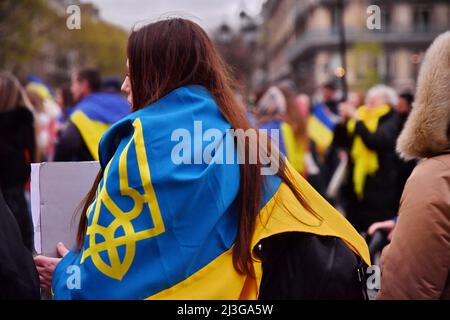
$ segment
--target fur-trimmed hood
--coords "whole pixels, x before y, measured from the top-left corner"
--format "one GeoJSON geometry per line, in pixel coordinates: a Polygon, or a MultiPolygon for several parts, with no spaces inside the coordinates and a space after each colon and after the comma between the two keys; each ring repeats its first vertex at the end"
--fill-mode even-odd
{"type": "Polygon", "coordinates": [[[397,142],[397,151],[403,159],[407,160],[431,157],[442,153],[450,148],[449,128],[450,120],[450,31],[447,31],[436,38],[427,51],[419,73],[417,85],[416,100],[413,109],[397,142]]]}

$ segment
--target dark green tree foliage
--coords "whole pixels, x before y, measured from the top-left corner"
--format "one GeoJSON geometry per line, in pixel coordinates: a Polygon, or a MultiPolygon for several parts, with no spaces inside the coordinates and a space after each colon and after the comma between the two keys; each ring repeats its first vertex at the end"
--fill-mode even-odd
{"type": "Polygon", "coordinates": [[[66,21],[69,16],[66,12],[66,7],[62,5],[51,5],[50,1],[38,0],[0,0],[0,70],[7,70],[12,72],[22,79],[31,73],[39,75],[50,83],[56,85],[69,80],[71,69],[83,66],[97,66],[106,77],[112,75],[123,76],[125,71],[127,31],[99,19],[96,8],[90,4],[81,4],[81,29],[69,30],[66,25],[66,21]]]}

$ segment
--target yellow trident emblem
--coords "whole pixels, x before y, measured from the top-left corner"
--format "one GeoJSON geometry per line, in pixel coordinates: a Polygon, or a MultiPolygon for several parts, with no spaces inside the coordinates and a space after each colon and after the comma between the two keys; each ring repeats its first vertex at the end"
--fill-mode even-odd
{"type": "Polygon", "coordinates": [[[127,144],[120,156],[119,161],[119,168],[120,190],[122,196],[128,196],[133,200],[134,204],[133,208],[127,212],[123,212],[111,198],[106,189],[109,167],[112,161],[107,166],[104,173],[104,181],[102,187],[98,190],[96,199],[91,205],[87,211],[89,216],[93,213],[92,222],[87,229],[87,235],[90,235],[88,248],[82,253],[81,264],[86,258],[91,257],[93,262],[97,269],[107,276],[114,279],[121,280],[129,269],[134,259],[137,241],[150,238],[158,235],[164,232],[165,230],[157,199],[151,182],[151,178],[144,141],[143,134],[142,125],[139,119],[136,119],[133,124],[135,131],[133,136],[127,144]],[[127,156],[130,145],[134,140],[139,171],[144,191],[143,195],[129,186],[127,166],[127,156]],[[148,204],[154,227],[142,231],[136,232],[131,221],[137,218],[142,212],[145,203],[148,204]],[[114,219],[109,226],[105,227],[98,224],[101,205],[102,202],[114,219]],[[121,262],[117,248],[125,244],[125,254],[121,262]],[[101,258],[100,253],[106,251],[109,259],[109,265],[101,258]],[[124,235],[119,237],[115,237],[115,233],[119,228],[123,228],[124,235]],[[96,244],[96,234],[101,235],[105,241],[96,244]]]}

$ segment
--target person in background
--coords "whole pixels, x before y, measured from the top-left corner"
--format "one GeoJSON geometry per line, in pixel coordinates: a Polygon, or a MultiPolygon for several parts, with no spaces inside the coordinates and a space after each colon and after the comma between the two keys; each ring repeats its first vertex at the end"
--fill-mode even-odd
{"type": "Polygon", "coordinates": [[[404,160],[422,160],[415,168],[406,183],[402,196],[396,225],[392,235],[392,242],[382,251],[381,262],[381,288],[376,299],[404,299],[413,300],[434,299],[450,299],[450,148],[450,92],[449,88],[450,62],[450,32],[446,32],[435,39],[426,53],[420,69],[417,83],[416,100],[414,107],[397,141],[397,150],[404,160]]]}
{"type": "Polygon", "coordinates": [[[54,100],[51,90],[42,79],[34,75],[28,76],[28,82],[25,88],[27,92],[32,92],[37,94],[42,101],[42,107],[43,111],[51,117],[51,119],[56,119],[60,116],[61,112],[60,108],[54,100]]]}
{"type": "Polygon", "coordinates": [[[34,117],[32,112],[32,108],[24,89],[19,82],[12,74],[3,72],[0,75],[0,183],[0,187],[3,192],[4,199],[14,215],[20,228],[23,242],[29,251],[33,253],[33,230],[31,217],[25,197],[25,187],[29,179],[31,170],[30,163],[35,161],[36,155],[36,141],[34,123],[34,117]]]}
{"type": "MultiPolygon", "coordinates": [[[[399,134],[403,128],[411,112],[413,107],[414,97],[411,93],[407,92],[400,94],[398,102],[396,108],[398,118],[398,122],[399,134]]],[[[397,197],[399,201],[405,185],[408,178],[417,164],[417,160],[414,159],[407,161],[398,157],[398,195],[397,197]]]]}
{"type": "MultiPolygon", "coordinates": [[[[255,125],[258,129],[267,130],[268,136],[276,130],[281,134],[281,127],[285,117],[287,106],[287,101],[282,91],[276,86],[271,86],[264,92],[256,102],[255,115],[255,125]]],[[[285,144],[280,134],[278,141],[278,149],[282,154],[286,154],[285,144]]]]}
{"type": "Polygon", "coordinates": [[[304,94],[298,94],[295,99],[300,113],[303,117],[308,118],[310,114],[311,109],[310,111],[311,106],[310,103],[310,99],[308,95],[304,94]]]}
{"type": "Polygon", "coordinates": [[[374,222],[388,219],[395,216],[397,207],[397,158],[395,152],[395,142],[398,132],[398,123],[394,108],[397,102],[397,96],[394,90],[383,85],[377,85],[370,89],[366,97],[366,105],[362,106],[357,109],[350,103],[344,103],[340,105],[341,122],[335,127],[333,144],[346,149],[349,156],[349,173],[341,191],[341,196],[346,199],[344,210],[349,220],[359,232],[366,232],[367,228],[374,222]]]}
{"type": "MultiPolygon", "coordinates": [[[[320,89],[320,101],[313,105],[308,122],[308,129],[309,135],[317,147],[320,162],[321,162],[323,170],[322,174],[324,178],[325,186],[329,184],[340,162],[338,147],[332,144],[333,138],[333,131],[336,125],[339,121],[338,105],[339,101],[337,97],[337,89],[334,83],[330,81],[330,82],[324,84],[320,89]]],[[[334,204],[338,199],[326,198],[334,204]]]]}
{"type": "MultiPolygon", "coordinates": [[[[417,160],[413,159],[407,161],[397,156],[398,163],[397,164],[398,177],[397,188],[397,195],[398,203],[400,203],[402,193],[407,180],[417,164],[417,160]]],[[[409,115],[412,110],[414,100],[414,96],[410,93],[406,92],[401,94],[400,94],[396,108],[398,120],[399,134],[403,128],[409,115]]],[[[393,230],[396,223],[396,216],[395,218],[383,221],[375,222],[368,228],[367,233],[369,236],[373,236],[378,231],[382,231],[385,235],[377,247],[383,247],[389,243],[392,239],[393,230]]]]}
{"type": "Polygon", "coordinates": [[[39,280],[39,276],[31,253],[24,243],[21,233],[21,229],[18,224],[14,214],[12,213],[3,196],[1,188],[0,189],[0,288],[0,300],[16,300],[20,299],[33,300],[40,300],[39,280]]]}
{"type": "Polygon", "coordinates": [[[269,88],[270,86],[266,85],[262,86],[251,94],[248,105],[245,106],[245,114],[248,120],[253,127],[258,127],[258,118],[259,118],[257,109],[258,105],[258,103],[269,88]]]}
{"type": "MultiPolygon", "coordinates": [[[[326,182],[326,191],[325,195],[328,200],[333,203],[334,206],[338,207],[341,212],[345,212],[346,202],[349,200],[344,196],[343,198],[341,195],[342,186],[345,181],[346,171],[348,163],[348,155],[345,149],[332,144],[328,148],[324,157],[322,163],[324,181],[326,182]]],[[[364,97],[358,92],[349,92],[346,101],[340,103],[343,105],[348,105],[352,108],[355,109],[364,104],[364,97]]],[[[310,121],[310,125],[315,122],[310,121]]],[[[314,129],[313,125],[310,129],[314,129]]]]}
{"type": "Polygon", "coordinates": [[[300,109],[295,96],[291,89],[283,85],[280,89],[286,102],[286,109],[283,122],[280,127],[280,131],[287,158],[292,165],[320,194],[324,194],[325,188],[325,182],[322,175],[322,168],[320,167],[317,149],[313,140],[309,138],[308,129],[308,118],[305,114],[306,109],[300,109]]]}
{"type": "Polygon", "coordinates": [[[37,148],[37,154],[36,161],[41,162],[48,161],[50,155],[53,148],[54,139],[52,139],[54,134],[53,130],[56,130],[53,121],[51,117],[46,111],[44,106],[44,102],[40,95],[34,90],[26,89],[26,93],[29,100],[34,109],[35,121],[36,134],[37,148]]]}
{"type": "Polygon", "coordinates": [[[39,154],[39,161],[52,161],[54,156],[58,132],[58,119],[62,113],[58,105],[53,98],[49,87],[37,76],[30,76],[29,81],[25,88],[31,102],[36,111],[35,113],[37,132],[37,138],[39,154]]]}
{"type": "Polygon", "coordinates": [[[335,124],[339,121],[338,108],[337,91],[335,85],[331,82],[330,82],[323,85],[320,90],[321,94],[321,98],[320,102],[314,104],[311,110],[311,114],[308,125],[309,134],[318,147],[322,159],[325,159],[327,151],[331,144],[333,137],[333,131],[335,124]]]}
{"type": "Polygon", "coordinates": [[[313,107],[316,108],[320,106],[320,105],[326,108],[327,112],[331,112],[332,114],[337,115],[339,114],[338,109],[339,101],[337,97],[337,89],[334,83],[330,81],[330,82],[326,83],[322,86],[320,90],[322,99],[322,102],[318,103],[313,107]]]}
{"type": "Polygon", "coordinates": [[[406,123],[407,118],[411,112],[413,107],[414,100],[414,96],[412,93],[408,92],[404,92],[399,95],[399,97],[398,102],[396,106],[396,110],[399,115],[401,115],[403,122],[402,128],[403,128],[405,123],[406,123]]]}
{"type": "Polygon", "coordinates": [[[71,91],[76,104],[67,126],[61,133],[56,148],[54,161],[85,161],[98,160],[98,145],[101,137],[112,124],[127,115],[130,111],[129,103],[120,95],[116,93],[100,92],[102,84],[100,72],[96,69],[90,68],[84,68],[73,73],[71,83],[71,91]]]}
{"type": "Polygon", "coordinates": [[[61,114],[59,118],[58,119],[59,123],[62,124],[69,120],[72,113],[73,113],[75,104],[74,101],[69,85],[64,85],[56,89],[55,100],[61,109],[61,114]]]}
{"type": "Polygon", "coordinates": [[[258,101],[256,111],[256,122],[258,128],[267,130],[270,136],[272,129],[279,130],[278,143],[280,152],[285,155],[293,166],[319,193],[323,194],[325,186],[321,173],[316,145],[313,140],[309,138],[307,117],[303,116],[297,102],[295,95],[290,87],[284,86],[273,86],[268,88],[258,101]]]}

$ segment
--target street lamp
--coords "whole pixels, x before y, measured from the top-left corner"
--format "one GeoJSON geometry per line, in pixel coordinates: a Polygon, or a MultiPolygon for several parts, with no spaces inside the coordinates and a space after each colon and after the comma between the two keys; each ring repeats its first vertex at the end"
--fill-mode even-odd
{"type": "Polygon", "coordinates": [[[347,99],[348,91],[348,87],[346,75],[347,66],[346,61],[346,50],[345,25],[343,20],[344,12],[344,0],[337,0],[337,4],[336,9],[337,7],[337,22],[339,37],[339,51],[341,63],[340,72],[339,72],[342,89],[343,94],[342,98],[344,101],[347,99]]]}

